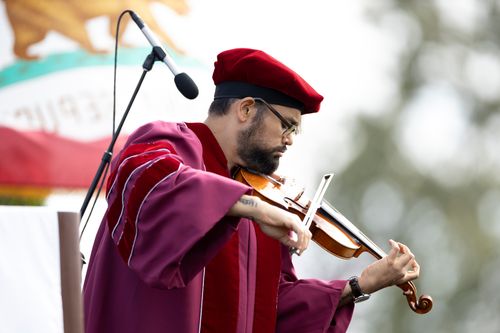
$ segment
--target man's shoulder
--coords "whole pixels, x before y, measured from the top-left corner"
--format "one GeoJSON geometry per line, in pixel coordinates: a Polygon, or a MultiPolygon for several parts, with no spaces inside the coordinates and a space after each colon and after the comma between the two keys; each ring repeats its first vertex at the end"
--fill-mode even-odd
{"type": "Polygon", "coordinates": [[[127,141],[127,145],[135,143],[153,142],[161,140],[174,141],[176,142],[180,140],[191,140],[197,136],[188,128],[188,126],[182,122],[168,122],[159,120],[144,124],[130,134],[127,141]]]}
{"type": "Polygon", "coordinates": [[[136,138],[140,137],[145,138],[158,136],[171,135],[180,135],[182,132],[181,128],[186,127],[184,123],[169,122],[158,120],[157,121],[153,121],[142,125],[132,132],[129,137],[132,138],[136,138]]]}
{"type": "Polygon", "coordinates": [[[183,159],[186,164],[197,167],[202,164],[202,145],[197,135],[190,129],[186,123],[179,122],[154,121],[143,125],[142,125],[129,135],[125,148],[135,145],[152,144],[161,144],[161,142],[165,143],[179,156],[183,159]]]}

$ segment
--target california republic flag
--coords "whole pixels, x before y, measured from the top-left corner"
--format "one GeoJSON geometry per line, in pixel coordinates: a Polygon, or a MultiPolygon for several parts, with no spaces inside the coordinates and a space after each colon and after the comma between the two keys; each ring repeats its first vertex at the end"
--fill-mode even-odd
{"type": "MultiPolygon", "coordinates": [[[[126,8],[135,11],[157,35],[178,65],[193,74],[202,67],[175,41],[176,22],[186,18],[189,9],[185,0],[127,1],[102,0],[98,1],[56,0],[47,1],[31,0],[5,0],[0,2],[0,99],[0,196],[19,193],[40,193],[53,188],[87,189],[90,184],[104,152],[108,146],[113,128],[113,81],[114,45],[117,19],[126,8]]],[[[122,144],[128,132],[145,122],[156,119],[171,120],[187,119],[194,102],[183,98],[176,89],[171,74],[166,66],[158,62],[148,74],[132,108],[116,148],[122,144]]],[[[143,71],[142,64],[151,49],[145,38],[126,13],[121,21],[119,34],[116,109],[116,125],[120,119],[143,71]]]]}

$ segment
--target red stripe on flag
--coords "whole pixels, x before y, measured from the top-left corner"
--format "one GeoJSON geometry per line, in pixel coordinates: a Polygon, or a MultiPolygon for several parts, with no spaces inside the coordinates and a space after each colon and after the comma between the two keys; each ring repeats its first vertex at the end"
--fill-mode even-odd
{"type": "MultiPolygon", "coordinates": [[[[0,165],[0,185],[15,186],[25,186],[49,188],[88,188],[96,172],[103,154],[109,144],[110,138],[105,138],[92,141],[85,141],[66,138],[55,134],[37,131],[20,131],[12,128],[0,126],[0,154],[1,158],[0,165]]],[[[127,136],[122,136],[117,142],[116,146],[119,150],[127,136]]]]}

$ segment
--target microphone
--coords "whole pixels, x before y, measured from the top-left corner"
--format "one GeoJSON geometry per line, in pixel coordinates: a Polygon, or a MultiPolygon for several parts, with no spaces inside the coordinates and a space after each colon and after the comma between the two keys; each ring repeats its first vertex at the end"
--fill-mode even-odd
{"type": "Polygon", "coordinates": [[[185,97],[189,99],[195,99],[198,95],[198,88],[192,79],[184,72],[180,72],[173,60],[170,56],[165,50],[154,34],[138,15],[134,11],[128,10],[133,20],[137,25],[145,36],[151,45],[157,57],[163,62],[164,62],[173,74],[174,76],[174,81],[178,89],[185,97]]]}

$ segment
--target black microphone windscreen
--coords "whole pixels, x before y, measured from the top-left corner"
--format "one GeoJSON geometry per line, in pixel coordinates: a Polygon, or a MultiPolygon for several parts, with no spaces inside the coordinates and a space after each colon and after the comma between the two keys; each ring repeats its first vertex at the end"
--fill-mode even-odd
{"type": "Polygon", "coordinates": [[[186,98],[190,99],[194,99],[198,96],[199,90],[198,92],[198,88],[194,82],[185,72],[177,74],[174,78],[174,81],[178,89],[186,98]]]}

